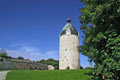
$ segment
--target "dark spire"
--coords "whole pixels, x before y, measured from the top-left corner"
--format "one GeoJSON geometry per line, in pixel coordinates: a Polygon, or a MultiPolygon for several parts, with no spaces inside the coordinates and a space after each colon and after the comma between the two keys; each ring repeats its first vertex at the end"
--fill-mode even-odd
{"type": "Polygon", "coordinates": [[[67,23],[71,23],[71,19],[69,17],[67,20],[67,23]]]}

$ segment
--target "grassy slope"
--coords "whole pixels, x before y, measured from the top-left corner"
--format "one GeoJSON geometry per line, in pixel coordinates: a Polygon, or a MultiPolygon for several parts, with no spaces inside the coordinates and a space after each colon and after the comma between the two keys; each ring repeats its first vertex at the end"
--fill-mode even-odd
{"type": "Polygon", "coordinates": [[[4,71],[8,71],[6,70],[0,70],[0,72],[4,71]]]}
{"type": "Polygon", "coordinates": [[[88,75],[91,70],[87,70],[89,69],[85,70],[61,70],[47,71],[38,71],[24,70],[23,71],[17,70],[13,71],[8,73],[7,78],[6,80],[89,80],[87,79],[91,77],[89,76],[88,75]]]}

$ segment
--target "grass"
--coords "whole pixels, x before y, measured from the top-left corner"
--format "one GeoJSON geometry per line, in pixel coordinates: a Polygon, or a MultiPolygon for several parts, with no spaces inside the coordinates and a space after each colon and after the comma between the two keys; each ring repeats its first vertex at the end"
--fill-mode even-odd
{"type": "Polygon", "coordinates": [[[6,70],[0,70],[0,72],[4,71],[8,71],[6,70]]]}
{"type": "Polygon", "coordinates": [[[49,71],[45,70],[41,71],[35,70],[16,70],[9,72],[6,78],[6,80],[87,80],[91,77],[87,74],[89,74],[91,70],[90,69],[87,69],[83,70],[57,70],[49,71]]]}

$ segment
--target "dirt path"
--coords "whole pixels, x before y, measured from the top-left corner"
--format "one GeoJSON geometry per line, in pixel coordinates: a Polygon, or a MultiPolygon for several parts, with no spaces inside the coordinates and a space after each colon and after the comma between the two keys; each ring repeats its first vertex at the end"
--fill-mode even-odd
{"type": "Polygon", "coordinates": [[[9,71],[1,71],[0,74],[0,80],[5,80],[6,78],[6,76],[9,71]]]}

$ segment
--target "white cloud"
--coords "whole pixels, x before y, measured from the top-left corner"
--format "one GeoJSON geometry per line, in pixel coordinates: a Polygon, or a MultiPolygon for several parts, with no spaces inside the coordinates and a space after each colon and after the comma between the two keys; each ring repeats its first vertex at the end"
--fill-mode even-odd
{"type": "Polygon", "coordinates": [[[21,40],[21,41],[15,43],[10,46],[14,48],[17,47],[21,47],[25,46],[36,43],[38,40],[31,40],[26,42],[21,40]]]}
{"type": "Polygon", "coordinates": [[[59,60],[58,59],[58,51],[48,51],[44,53],[41,53],[39,49],[37,48],[25,46],[23,47],[22,47],[16,50],[7,50],[8,55],[16,58],[16,57],[21,56],[22,56],[26,59],[35,60],[47,59],[51,58],[59,60]]]}

